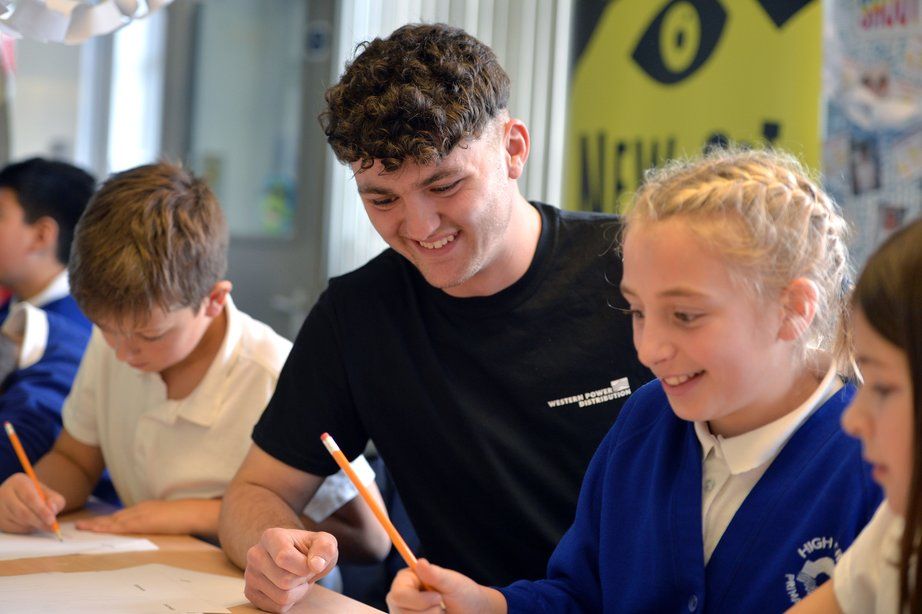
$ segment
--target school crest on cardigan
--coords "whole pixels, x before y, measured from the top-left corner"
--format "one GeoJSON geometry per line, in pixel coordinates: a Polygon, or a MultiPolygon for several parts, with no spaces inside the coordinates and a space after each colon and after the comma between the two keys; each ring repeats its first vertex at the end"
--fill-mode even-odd
{"type": "Polygon", "coordinates": [[[819,584],[831,579],[835,565],[844,553],[836,539],[832,537],[823,537],[815,537],[803,543],[797,550],[798,558],[802,563],[800,569],[793,573],[785,573],[785,589],[792,604],[796,603],[814,591],[819,584]]]}

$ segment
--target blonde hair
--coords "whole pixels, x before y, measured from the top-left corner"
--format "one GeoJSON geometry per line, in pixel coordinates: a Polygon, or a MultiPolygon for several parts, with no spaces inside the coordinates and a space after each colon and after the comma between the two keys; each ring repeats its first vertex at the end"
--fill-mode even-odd
{"type": "Polygon", "coordinates": [[[817,184],[799,161],[791,155],[775,150],[721,149],[694,160],[678,160],[648,172],[627,216],[626,233],[633,227],[678,217],[708,246],[726,258],[732,277],[757,298],[775,297],[795,279],[806,278],[814,283],[818,291],[816,315],[801,343],[805,358],[808,346],[828,350],[840,372],[850,373],[850,348],[843,338],[836,335],[838,322],[847,314],[847,298],[851,277],[851,269],[846,245],[847,225],[837,205],[817,184]]]}
{"type": "Polygon", "coordinates": [[[226,273],[228,234],[225,219],[216,198],[205,182],[178,165],[161,162],[135,168],[112,175],[92,198],[76,228],[73,249],[69,265],[71,292],[88,318],[108,317],[145,320],[156,306],[168,312],[185,306],[197,310],[213,287],[226,273]]]}

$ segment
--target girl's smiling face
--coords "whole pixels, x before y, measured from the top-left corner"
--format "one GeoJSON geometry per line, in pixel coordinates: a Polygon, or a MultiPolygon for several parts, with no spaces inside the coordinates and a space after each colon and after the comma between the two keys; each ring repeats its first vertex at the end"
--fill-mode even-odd
{"type": "Polygon", "coordinates": [[[873,477],[882,487],[892,509],[901,516],[905,514],[912,471],[913,449],[913,410],[912,385],[906,353],[878,333],[870,324],[862,311],[856,308],[853,314],[852,328],[857,360],[864,383],[842,419],[843,428],[850,434],[861,439],[866,460],[873,465],[873,477]]]}
{"type": "Polygon", "coordinates": [[[797,407],[816,386],[816,378],[807,373],[795,353],[792,342],[779,338],[786,314],[780,298],[759,301],[732,276],[725,259],[714,250],[707,248],[682,218],[670,218],[664,221],[642,223],[629,229],[624,244],[624,270],[622,290],[631,307],[634,324],[634,342],[641,360],[660,380],[675,413],[685,421],[707,421],[712,432],[726,436],[737,435],[766,424],[797,407]]]}

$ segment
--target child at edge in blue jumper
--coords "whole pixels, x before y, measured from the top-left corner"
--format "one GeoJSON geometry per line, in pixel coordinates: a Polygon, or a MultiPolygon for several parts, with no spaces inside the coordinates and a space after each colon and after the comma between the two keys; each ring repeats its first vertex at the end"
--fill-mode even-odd
{"type": "Polygon", "coordinates": [[[919,445],[922,425],[922,220],[918,220],[891,236],[869,259],[856,286],[852,299],[852,332],[863,385],[842,420],[843,429],[862,440],[865,456],[874,468],[873,477],[884,489],[886,499],[874,517],[837,565],[831,582],[798,604],[792,611],[798,614],[922,612],[918,587],[922,581],[918,559],[922,529],[922,489],[920,485],[922,450],[919,445]]]}
{"type": "Polygon", "coordinates": [[[856,391],[842,376],[849,372],[850,351],[835,342],[838,316],[845,311],[849,264],[844,239],[846,225],[838,210],[793,157],[774,151],[719,151],[694,161],[679,161],[648,173],[628,215],[623,245],[624,272],[621,289],[629,304],[639,358],[658,378],[635,393],[596,452],[583,481],[575,519],[550,559],[545,580],[517,582],[502,589],[480,586],[464,576],[421,560],[415,574],[405,569],[395,579],[387,600],[392,612],[438,611],[442,599],[450,612],[781,612],[829,578],[837,560],[872,516],[881,499],[857,443],[839,429],[840,416],[856,391]]]}
{"type": "MultiPolygon", "coordinates": [[[[69,392],[90,336],[91,324],[71,296],[67,268],[75,227],[95,189],[95,178],[82,169],[61,161],[33,157],[0,168],[0,285],[0,336],[16,342],[14,369],[0,380],[0,422],[9,421],[14,425],[27,456],[34,461],[49,451],[62,428],[61,408],[69,392]]],[[[0,446],[0,481],[21,470],[20,462],[9,444],[0,446]]],[[[110,482],[106,478],[105,487],[95,492],[116,503],[110,482]]]]}

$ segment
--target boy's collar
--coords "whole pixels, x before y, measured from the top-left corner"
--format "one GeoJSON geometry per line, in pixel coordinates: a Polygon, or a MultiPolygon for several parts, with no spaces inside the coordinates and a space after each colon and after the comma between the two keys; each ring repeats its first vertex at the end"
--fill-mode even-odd
{"type": "Polygon", "coordinates": [[[224,308],[227,318],[225,334],[221,345],[205,375],[190,395],[179,404],[177,413],[186,420],[205,427],[210,426],[221,412],[222,404],[219,400],[222,396],[229,364],[235,359],[242,333],[241,313],[237,310],[229,293],[224,308]],[[216,402],[195,402],[197,398],[213,398],[216,402]]]}
{"type": "Polygon", "coordinates": [[[49,332],[48,316],[43,310],[28,303],[23,302],[17,304],[11,308],[8,318],[3,322],[2,329],[3,333],[13,338],[20,339],[17,365],[17,369],[24,369],[38,362],[42,357],[47,347],[49,332]]]}
{"type": "Polygon", "coordinates": [[[52,279],[51,281],[42,291],[28,299],[23,299],[15,296],[11,298],[10,303],[11,307],[19,302],[26,302],[37,307],[42,307],[46,305],[69,295],[70,292],[68,270],[65,268],[52,279]]]}

